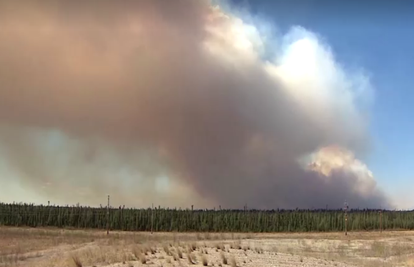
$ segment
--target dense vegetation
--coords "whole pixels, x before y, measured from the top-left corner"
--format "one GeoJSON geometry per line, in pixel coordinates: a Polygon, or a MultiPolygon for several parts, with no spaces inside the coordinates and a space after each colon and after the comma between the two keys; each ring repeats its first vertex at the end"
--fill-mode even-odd
{"type": "MultiPolygon", "coordinates": [[[[76,206],[40,206],[29,204],[6,204],[0,203],[0,225],[11,226],[19,226],[42,227],[48,226],[61,227],[90,228],[106,229],[108,221],[111,230],[150,231],[153,224],[153,231],[175,231],[246,232],[295,232],[318,231],[343,231],[345,226],[344,212],[340,210],[273,210],[269,211],[255,210],[199,210],[163,209],[159,208],[149,209],[138,209],[110,208],[108,218],[106,207],[96,208],[76,206]]],[[[348,215],[348,230],[380,230],[380,214],[382,214],[382,226],[383,230],[398,229],[414,229],[414,211],[388,211],[370,210],[349,210],[348,215]]]]}

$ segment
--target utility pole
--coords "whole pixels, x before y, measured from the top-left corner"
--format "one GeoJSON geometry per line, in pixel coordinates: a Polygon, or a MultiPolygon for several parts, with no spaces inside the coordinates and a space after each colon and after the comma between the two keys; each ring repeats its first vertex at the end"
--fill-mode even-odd
{"type": "Polygon", "coordinates": [[[247,228],[248,223],[247,218],[246,214],[247,216],[247,212],[248,206],[247,208],[247,203],[245,203],[244,210],[244,229],[242,229],[243,231],[247,229],[248,227],[247,228]]]}
{"type": "Polygon", "coordinates": [[[109,213],[110,199],[110,195],[108,195],[108,199],[107,210],[107,235],[109,235],[109,213]]]}
{"type": "Polygon", "coordinates": [[[345,228],[345,235],[347,235],[347,228],[348,216],[347,212],[348,214],[348,204],[345,200],[344,205],[344,212],[345,228]]]}
{"type": "Polygon", "coordinates": [[[152,202],[152,206],[151,219],[151,234],[153,234],[153,225],[154,211],[154,207],[152,202]]]}

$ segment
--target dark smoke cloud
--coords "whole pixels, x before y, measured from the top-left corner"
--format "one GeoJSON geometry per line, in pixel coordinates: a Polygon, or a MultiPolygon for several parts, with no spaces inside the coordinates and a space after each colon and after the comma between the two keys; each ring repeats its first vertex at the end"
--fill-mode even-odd
{"type": "MultiPolygon", "coordinates": [[[[366,77],[347,74],[335,62],[330,50],[318,41],[317,36],[299,27],[295,28],[280,41],[284,44],[274,60],[264,61],[260,52],[265,45],[255,28],[244,24],[239,18],[227,14],[207,1],[143,1],[97,1],[78,2],[60,1],[1,1],[0,8],[0,149],[3,160],[3,179],[39,196],[58,202],[80,202],[94,205],[105,202],[105,194],[111,194],[116,203],[132,205],[148,205],[152,202],[167,206],[205,206],[242,207],[246,202],[251,207],[263,208],[322,207],[340,207],[346,198],[353,206],[368,207],[390,206],[389,201],[373,182],[366,191],[355,190],[364,180],[347,165],[336,166],[327,179],[318,171],[304,168],[298,160],[324,147],[334,145],[359,153],[365,151],[369,142],[365,127],[367,122],[356,103],[360,92],[370,89],[366,77]]],[[[8,196],[19,199],[15,192],[8,196]]]]}

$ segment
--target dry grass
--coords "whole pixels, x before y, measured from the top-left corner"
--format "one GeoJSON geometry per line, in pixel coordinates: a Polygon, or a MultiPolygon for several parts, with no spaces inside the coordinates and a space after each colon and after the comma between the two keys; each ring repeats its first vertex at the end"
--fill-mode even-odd
{"type": "Polygon", "coordinates": [[[168,246],[169,245],[164,244],[163,248],[165,252],[168,256],[171,256],[172,254],[168,246]]]}
{"type": "Polygon", "coordinates": [[[187,257],[189,264],[193,265],[196,264],[196,259],[192,253],[188,253],[187,256],[187,257]]]}
{"type": "Polygon", "coordinates": [[[175,261],[179,261],[180,258],[179,257],[177,253],[172,253],[173,260],[175,261]]]}
{"type": "Polygon", "coordinates": [[[146,254],[139,254],[138,259],[139,257],[139,261],[143,264],[146,264],[147,260],[146,256],[144,255],[146,254]]]}
{"type": "Polygon", "coordinates": [[[183,256],[182,252],[180,248],[177,248],[177,254],[180,259],[184,258],[183,257],[183,256]]]}
{"type": "Polygon", "coordinates": [[[222,243],[218,243],[215,245],[217,250],[220,250],[225,251],[225,247],[222,243]]]}
{"type": "Polygon", "coordinates": [[[201,256],[201,261],[203,266],[208,266],[208,261],[206,256],[204,255],[201,256]]]}
{"type": "Polygon", "coordinates": [[[233,255],[230,260],[230,266],[233,267],[237,267],[237,263],[235,258],[233,255]]]}
{"type": "Polygon", "coordinates": [[[233,248],[239,250],[243,249],[242,248],[242,246],[240,240],[237,241],[233,243],[233,248]]]}
{"type": "Polygon", "coordinates": [[[259,254],[263,254],[264,251],[263,248],[260,247],[256,247],[255,250],[255,252],[259,254]]]}
{"type": "Polygon", "coordinates": [[[386,252],[385,243],[383,242],[378,241],[374,241],[371,245],[369,249],[365,251],[365,256],[370,257],[384,257],[386,252]]]}
{"type": "Polygon", "coordinates": [[[72,256],[72,259],[76,267],[81,267],[83,266],[80,259],[76,256],[72,256]]]}
{"type": "Polygon", "coordinates": [[[196,243],[194,241],[192,244],[191,242],[190,249],[193,251],[195,251],[198,247],[196,243]]]}
{"type": "Polygon", "coordinates": [[[147,261],[146,254],[144,254],[148,251],[146,247],[143,248],[139,247],[135,247],[132,252],[135,257],[135,259],[139,260],[142,264],[145,264],[147,261]]]}
{"type": "Polygon", "coordinates": [[[223,264],[227,265],[228,263],[228,261],[226,256],[222,251],[220,255],[220,256],[223,264]]]}
{"type": "Polygon", "coordinates": [[[135,233],[113,232],[108,236],[104,232],[75,230],[11,228],[0,227],[0,266],[43,267],[59,266],[64,267],[95,266],[104,267],[127,266],[193,266],[255,266],[259,267],[278,266],[335,266],[340,267],[351,266],[414,266],[414,233],[408,232],[385,232],[381,235],[377,233],[351,233],[347,236],[336,233],[312,234],[261,234],[246,236],[235,234],[209,234],[207,239],[206,234],[156,233],[152,235],[145,233],[135,233]]]}

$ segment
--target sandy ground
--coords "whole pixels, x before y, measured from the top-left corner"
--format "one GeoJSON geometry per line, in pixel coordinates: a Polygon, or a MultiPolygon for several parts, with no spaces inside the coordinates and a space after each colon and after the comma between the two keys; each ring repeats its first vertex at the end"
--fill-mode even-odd
{"type": "Polygon", "coordinates": [[[217,234],[205,233],[186,234],[180,233],[143,233],[111,232],[107,237],[106,232],[89,230],[33,229],[1,227],[0,232],[0,266],[25,266],[29,267],[68,266],[78,267],[83,266],[109,267],[156,266],[249,266],[253,267],[288,266],[377,266],[414,266],[414,232],[382,232],[364,233],[356,232],[350,233],[346,236],[342,233],[273,234],[237,234],[221,233],[217,234]]]}

